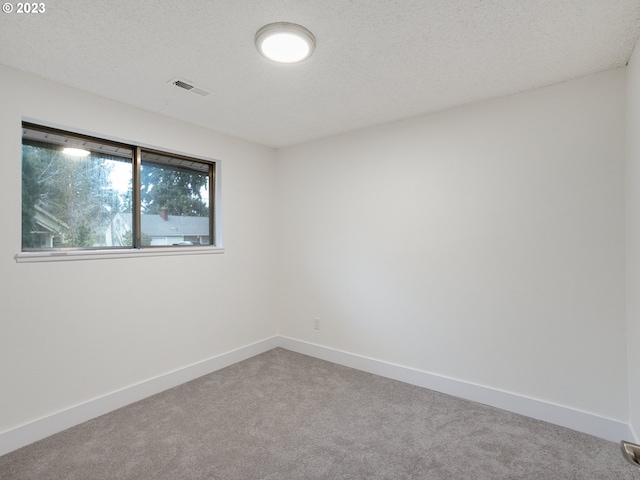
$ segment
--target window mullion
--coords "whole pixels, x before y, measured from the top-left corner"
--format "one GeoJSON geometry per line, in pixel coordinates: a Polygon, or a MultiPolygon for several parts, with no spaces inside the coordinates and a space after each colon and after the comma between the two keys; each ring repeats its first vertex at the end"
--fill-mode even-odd
{"type": "Polygon", "coordinates": [[[132,216],[133,244],[133,248],[140,249],[142,245],[141,224],[141,147],[134,147],[133,162],[133,190],[132,194],[133,200],[132,216]]]}

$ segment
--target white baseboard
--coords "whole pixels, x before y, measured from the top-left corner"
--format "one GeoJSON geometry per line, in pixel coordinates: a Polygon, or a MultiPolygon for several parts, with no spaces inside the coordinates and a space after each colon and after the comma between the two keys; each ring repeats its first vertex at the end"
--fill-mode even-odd
{"type": "Polygon", "coordinates": [[[4,432],[0,433],[0,456],[44,438],[84,422],[166,390],[195,379],[275,348],[279,345],[279,337],[272,337],[159,376],[97,398],[4,432]]]}
{"type": "Polygon", "coordinates": [[[360,370],[491,406],[569,428],[615,442],[625,439],[632,439],[638,443],[638,437],[631,425],[589,413],[527,397],[482,386],[314,344],[287,337],[274,336],[128,387],[4,432],[0,433],[0,456],[86,421],[179,385],[278,347],[360,370]]]}
{"type": "Polygon", "coordinates": [[[631,426],[623,422],[536,399],[454,379],[358,355],[286,337],[279,337],[279,346],[292,351],[407,383],[498,408],[565,427],[611,441],[617,442],[634,436],[631,426]]]}

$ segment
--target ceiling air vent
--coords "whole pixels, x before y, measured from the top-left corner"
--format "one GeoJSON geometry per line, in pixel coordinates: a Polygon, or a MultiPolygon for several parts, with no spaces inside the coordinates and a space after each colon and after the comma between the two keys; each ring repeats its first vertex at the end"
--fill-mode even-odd
{"type": "Polygon", "coordinates": [[[178,87],[199,95],[205,97],[203,96],[207,96],[211,93],[204,89],[200,88],[196,86],[191,82],[176,77],[166,82],[174,85],[178,87]]]}

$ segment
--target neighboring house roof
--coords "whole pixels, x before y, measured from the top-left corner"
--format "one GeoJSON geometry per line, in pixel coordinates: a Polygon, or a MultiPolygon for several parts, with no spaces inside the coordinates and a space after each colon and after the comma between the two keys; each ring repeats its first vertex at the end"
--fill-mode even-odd
{"type": "MultiPolygon", "coordinates": [[[[152,236],[183,236],[187,235],[192,236],[202,236],[209,235],[209,217],[177,216],[171,215],[167,215],[167,220],[164,220],[160,214],[142,214],[141,219],[142,229],[145,234],[152,236]]],[[[132,224],[130,213],[121,213],[120,215],[130,228],[132,224]]]]}
{"type": "MultiPolygon", "coordinates": [[[[142,230],[145,234],[154,237],[209,236],[209,217],[180,216],[166,215],[166,221],[161,214],[141,214],[142,230]]],[[[57,234],[69,231],[69,226],[64,222],[40,207],[35,206],[35,220],[38,225],[52,233],[57,234]]],[[[128,228],[122,229],[122,223],[119,228],[113,220],[104,225],[104,228],[114,228],[123,234],[132,229],[132,217],[131,213],[117,213],[115,217],[119,217],[128,228]]]]}
{"type": "Polygon", "coordinates": [[[159,215],[153,215],[143,214],[141,217],[141,226],[143,231],[150,236],[164,235],[168,236],[175,235],[209,235],[209,217],[174,216],[169,214],[166,221],[159,215]]]}

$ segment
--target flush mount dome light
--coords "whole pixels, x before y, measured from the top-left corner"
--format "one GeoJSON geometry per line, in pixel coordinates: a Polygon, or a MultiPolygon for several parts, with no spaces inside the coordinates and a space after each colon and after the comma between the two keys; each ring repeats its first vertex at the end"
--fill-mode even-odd
{"type": "Polygon", "coordinates": [[[63,153],[73,156],[80,157],[84,157],[90,155],[90,151],[80,148],[70,147],[67,147],[63,148],[63,153]]]}
{"type": "Polygon", "coordinates": [[[315,48],[316,41],[314,35],[308,30],[300,25],[284,22],[279,22],[266,25],[259,29],[255,37],[255,43],[258,50],[264,57],[270,60],[281,63],[293,63],[300,62],[310,57],[315,48]]]}

